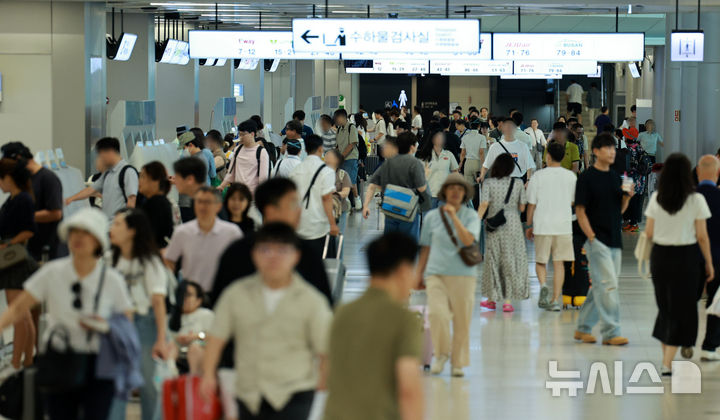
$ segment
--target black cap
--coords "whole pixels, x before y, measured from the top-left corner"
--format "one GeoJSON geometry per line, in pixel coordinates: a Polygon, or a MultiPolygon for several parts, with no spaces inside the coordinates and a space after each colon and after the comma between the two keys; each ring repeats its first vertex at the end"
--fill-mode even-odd
{"type": "Polygon", "coordinates": [[[188,130],[187,126],[183,125],[185,126],[180,126],[176,127],[176,136],[178,137],[184,133],[188,131],[188,130]]]}
{"type": "Polygon", "coordinates": [[[19,142],[8,142],[0,148],[3,157],[14,159],[22,158],[28,160],[34,158],[28,147],[26,147],[23,143],[19,142]]]}
{"type": "Polygon", "coordinates": [[[256,133],[258,129],[258,127],[255,121],[249,119],[249,120],[244,121],[238,125],[238,132],[256,133]]]}

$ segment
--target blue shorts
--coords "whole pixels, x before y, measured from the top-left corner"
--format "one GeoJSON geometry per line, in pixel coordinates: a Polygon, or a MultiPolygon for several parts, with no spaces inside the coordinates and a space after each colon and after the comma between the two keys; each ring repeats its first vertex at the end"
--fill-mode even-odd
{"type": "Polygon", "coordinates": [[[353,186],[357,184],[358,170],[358,159],[348,159],[343,162],[342,169],[347,172],[350,178],[351,182],[353,186]]]}

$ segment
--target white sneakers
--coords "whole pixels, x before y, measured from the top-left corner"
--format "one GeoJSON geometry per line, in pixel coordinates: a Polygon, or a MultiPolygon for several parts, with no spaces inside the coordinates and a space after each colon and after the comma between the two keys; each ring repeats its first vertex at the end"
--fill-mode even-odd
{"type": "Polygon", "coordinates": [[[711,352],[711,351],[702,350],[701,353],[701,360],[704,361],[719,361],[720,359],[720,353],[719,353],[715,351],[711,352]]]}
{"type": "Polygon", "coordinates": [[[442,373],[445,367],[445,365],[449,359],[446,355],[441,355],[437,357],[436,358],[432,365],[430,370],[431,374],[436,375],[442,373]]]}
{"type": "Polygon", "coordinates": [[[361,197],[355,197],[355,201],[354,205],[355,209],[357,209],[362,210],[363,206],[363,204],[360,198],[361,197]]]}
{"type": "MultiPolygon", "coordinates": [[[[430,370],[430,373],[434,375],[439,375],[444,371],[445,365],[449,360],[448,356],[444,355],[439,355],[434,361],[430,370]]],[[[464,377],[464,372],[462,368],[458,367],[452,367],[451,374],[454,377],[464,377]]]]}

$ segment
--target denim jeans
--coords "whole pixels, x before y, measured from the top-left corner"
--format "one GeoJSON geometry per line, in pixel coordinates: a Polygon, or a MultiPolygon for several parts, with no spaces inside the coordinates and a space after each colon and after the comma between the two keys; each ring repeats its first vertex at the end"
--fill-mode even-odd
{"type": "Polygon", "coordinates": [[[416,241],[419,240],[420,228],[420,213],[418,213],[415,218],[414,222],[407,222],[392,218],[393,217],[385,217],[385,222],[384,233],[393,232],[401,232],[413,237],[416,241]]]}
{"type": "Polygon", "coordinates": [[[602,326],[601,333],[604,341],[620,335],[620,323],[618,281],[621,269],[622,252],[620,248],[611,248],[596,239],[591,243],[587,240],[585,247],[589,264],[589,273],[592,280],[592,286],[580,311],[577,330],[584,333],[591,333],[593,327],[600,321],[602,326]]]}
{"type": "Polygon", "coordinates": [[[357,185],[358,167],[358,159],[348,159],[343,162],[341,169],[345,170],[349,176],[352,185],[357,185]]]}
{"type": "MultiPolygon", "coordinates": [[[[154,313],[151,307],[149,314],[145,315],[141,315],[135,314],[134,321],[139,335],[142,355],[140,368],[144,381],[144,385],[139,389],[140,393],[141,420],[158,420],[162,418],[161,400],[154,383],[155,362],[152,357],[152,349],[157,339],[157,330],[154,313]]],[[[125,420],[127,401],[116,397],[113,402],[108,420],[125,420]]]]}

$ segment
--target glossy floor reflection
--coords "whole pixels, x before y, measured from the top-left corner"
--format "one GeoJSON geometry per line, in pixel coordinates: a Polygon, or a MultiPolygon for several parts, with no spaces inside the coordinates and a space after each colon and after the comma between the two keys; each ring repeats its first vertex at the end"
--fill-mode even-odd
{"type": "MultiPolygon", "coordinates": [[[[628,395],[627,386],[653,386],[649,373],[644,373],[637,384],[628,383],[634,368],[640,361],[659,366],[660,344],[650,336],[657,311],[651,282],[643,280],[637,275],[636,262],[632,254],[636,236],[627,235],[624,239],[625,246],[620,286],[622,334],[630,339],[630,345],[621,348],[577,343],[572,338],[578,315],[575,308],[554,314],[537,308],[539,285],[535,276],[533,243],[528,243],[532,299],[514,303],[516,311],[511,314],[483,310],[476,304],[471,335],[471,365],[462,379],[450,378],[448,367],[443,375],[426,377],[428,420],[458,420],[486,418],[519,419],[613,419],[634,416],[647,419],[715,419],[720,418],[720,362],[699,362],[699,346],[704,336],[704,300],[699,306],[702,315],[698,344],[692,361],[700,367],[702,374],[702,394],[671,394],[671,380],[663,379],[664,393],[657,395],[628,395]],[[550,380],[548,365],[551,360],[558,361],[558,370],[580,370],[583,387],[576,397],[569,397],[566,389],[560,397],[552,397],[550,389],[546,389],[546,381],[550,380]],[[587,394],[588,379],[592,362],[604,362],[608,370],[610,393],[604,394],[599,379],[594,394],[587,394]],[[616,391],[614,361],[623,361],[622,384],[616,391]]],[[[364,245],[381,231],[374,211],[370,219],[363,221],[359,214],[352,215],[348,221],[345,256],[348,269],[348,283],[344,299],[352,300],[365,290],[367,275],[362,249],[364,245]]],[[[423,300],[420,293],[412,299],[423,300]]]]}

